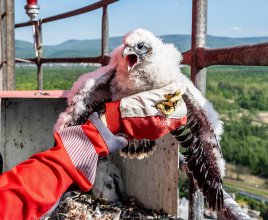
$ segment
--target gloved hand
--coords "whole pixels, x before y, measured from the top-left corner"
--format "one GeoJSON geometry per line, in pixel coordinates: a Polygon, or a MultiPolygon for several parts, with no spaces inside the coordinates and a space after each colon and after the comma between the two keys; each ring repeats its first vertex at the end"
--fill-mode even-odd
{"type": "Polygon", "coordinates": [[[113,134],[124,133],[127,135],[128,139],[132,139],[134,138],[139,140],[144,139],[156,140],[171,131],[186,124],[187,118],[186,116],[187,112],[186,106],[183,100],[181,98],[175,111],[169,116],[164,115],[162,111],[156,107],[158,103],[166,101],[168,94],[173,94],[179,90],[180,92],[180,96],[184,94],[186,90],[186,86],[182,83],[173,83],[162,88],[149,91],[143,92],[124,98],[119,101],[106,104],[106,113],[107,126],[113,134]]]}
{"type": "Polygon", "coordinates": [[[162,88],[144,92],[127,97],[117,102],[106,104],[106,112],[107,128],[103,123],[96,112],[91,114],[87,122],[83,125],[75,126],[64,129],[57,132],[75,167],[93,184],[95,173],[92,175],[95,170],[98,156],[106,156],[109,154],[120,150],[127,145],[127,141],[124,137],[113,135],[122,133],[126,134],[128,138],[156,140],[172,130],[178,128],[186,123],[186,106],[182,99],[179,105],[175,111],[171,116],[167,117],[163,114],[161,110],[156,107],[158,103],[166,100],[165,96],[168,94],[172,94],[179,90],[181,95],[185,92],[186,86],[182,83],[173,83],[162,88]],[[90,165],[90,169],[86,168],[90,165]]]}
{"type": "Polygon", "coordinates": [[[74,126],[63,129],[57,132],[55,135],[59,139],[57,142],[61,141],[69,156],[73,164],[76,168],[79,171],[86,177],[91,184],[95,183],[94,182],[96,169],[98,157],[102,157],[112,153],[118,151],[127,145],[127,141],[124,137],[115,135],[107,128],[99,117],[99,113],[95,112],[90,115],[87,122],[83,125],[74,126]]]}

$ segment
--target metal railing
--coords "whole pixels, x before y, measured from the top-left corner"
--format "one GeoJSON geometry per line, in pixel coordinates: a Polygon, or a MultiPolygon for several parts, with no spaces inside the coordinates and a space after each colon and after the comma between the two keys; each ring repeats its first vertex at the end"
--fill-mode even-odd
{"type": "Polygon", "coordinates": [[[23,23],[15,24],[15,28],[19,28],[29,26],[33,26],[34,34],[34,41],[36,53],[36,58],[16,59],[16,62],[29,62],[37,64],[37,89],[42,91],[43,87],[43,78],[42,63],[75,63],[82,62],[95,63],[99,63],[103,65],[107,64],[109,60],[109,35],[108,16],[108,12],[107,7],[108,5],[118,1],[119,0],[103,0],[82,8],[61,14],[37,20],[33,20],[28,22],[23,23]],[[45,58],[41,55],[43,55],[42,28],[42,24],[67,18],[89,12],[101,8],[103,9],[102,22],[102,33],[101,56],[95,57],[87,57],[65,58],[45,58]]]}
{"type": "MultiPolygon", "coordinates": [[[[191,50],[184,53],[184,63],[191,66],[191,79],[195,85],[203,94],[205,97],[206,85],[206,67],[213,65],[245,65],[268,66],[268,42],[259,44],[245,45],[232,47],[218,48],[214,49],[206,48],[207,28],[207,0],[193,0],[192,7],[192,43],[191,50]]],[[[189,219],[202,219],[200,215],[201,212],[197,212],[197,210],[202,210],[204,206],[202,202],[202,195],[195,186],[193,178],[189,174],[189,219]]],[[[245,214],[237,203],[229,197],[226,192],[224,195],[224,209],[220,210],[226,219],[252,219],[245,214]]],[[[184,170],[187,175],[189,173],[184,170]]]]}
{"type": "MultiPolygon", "coordinates": [[[[69,63],[88,62],[100,63],[103,65],[107,64],[109,59],[108,52],[109,52],[108,17],[107,6],[112,3],[113,3],[119,0],[103,0],[91,5],[72,11],[43,19],[17,24],[14,27],[19,28],[34,25],[36,32],[35,36],[36,40],[37,55],[36,58],[20,59],[16,59],[16,62],[29,62],[37,64],[38,68],[38,89],[42,90],[42,63],[52,63],[65,62],[69,63]],[[103,8],[102,23],[102,47],[101,56],[95,57],[54,58],[42,58],[42,24],[53,21],[70,17],[91,11],[99,8],[103,8]]],[[[192,42],[190,51],[183,52],[183,64],[191,65],[191,79],[205,97],[206,91],[206,67],[213,65],[243,65],[268,66],[268,42],[264,43],[211,49],[206,47],[207,31],[207,0],[193,0],[192,7],[192,42]]],[[[180,157],[180,168],[189,178],[189,219],[203,219],[203,198],[202,194],[197,188],[191,175],[187,170],[183,157],[180,157]]],[[[224,208],[220,212],[224,215],[226,219],[232,219],[236,220],[241,219],[250,219],[250,217],[245,214],[237,203],[224,191],[224,208]]]]}

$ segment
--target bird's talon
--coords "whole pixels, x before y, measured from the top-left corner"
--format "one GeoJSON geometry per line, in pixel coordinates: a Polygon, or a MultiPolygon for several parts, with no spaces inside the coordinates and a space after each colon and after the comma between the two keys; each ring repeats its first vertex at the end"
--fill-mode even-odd
{"type": "Polygon", "coordinates": [[[178,95],[176,95],[172,97],[169,101],[175,103],[173,102],[179,101],[182,97],[180,94],[178,95]]]}
{"type": "Polygon", "coordinates": [[[170,115],[174,113],[175,110],[174,107],[170,107],[166,112],[166,115],[170,116],[170,115]]]}
{"type": "Polygon", "coordinates": [[[168,99],[165,101],[161,102],[156,105],[156,108],[160,109],[165,116],[169,116],[174,113],[174,112],[181,102],[182,98],[180,94],[181,93],[180,90],[178,90],[173,94],[164,94],[165,99],[168,99]]]}
{"type": "Polygon", "coordinates": [[[164,94],[164,96],[168,101],[172,98],[172,94],[164,94]]]}
{"type": "Polygon", "coordinates": [[[171,102],[164,102],[165,105],[171,107],[173,107],[173,103],[171,102]]]}

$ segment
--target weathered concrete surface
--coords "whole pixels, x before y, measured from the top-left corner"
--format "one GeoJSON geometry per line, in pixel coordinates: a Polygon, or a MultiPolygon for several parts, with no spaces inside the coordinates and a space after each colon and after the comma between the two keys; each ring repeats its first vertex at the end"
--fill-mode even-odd
{"type": "Polygon", "coordinates": [[[56,99],[50,98],[46,99],[24,98],[2,98],[1,103],[1,137],[0,152],[2,152],[4,164],[3,171],[9,170],[14,166],[27,159],[32,155],[46,150],[54,146],[53,127],[58,117],[59,113],[63,111],[66,107],[66,99],[56,99]]]}
{"type": "Polygon", "coordinates": [[[117,165],[121,172],[126,188],[127,195],[134,195],[148,208],[159,210],[162,209],[166,212],[173,215],[177,215],[178,169],[178,142],[169,134],[157,141],[157,147],[155,153],[148,158],[145,158],[141,160],[135,159],[124,159],[118,155],[112,157],[112,161],[117,165]]]}

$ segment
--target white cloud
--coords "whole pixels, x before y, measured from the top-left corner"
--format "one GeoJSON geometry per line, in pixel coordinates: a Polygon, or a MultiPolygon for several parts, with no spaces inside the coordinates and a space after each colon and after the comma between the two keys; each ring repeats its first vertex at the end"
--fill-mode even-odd
{"type": "Polygon", "coordinates": [[[242,28],[235,26],[230,27],[226,28],[229,30],[236,31],[242,31],[242,28]]]}

